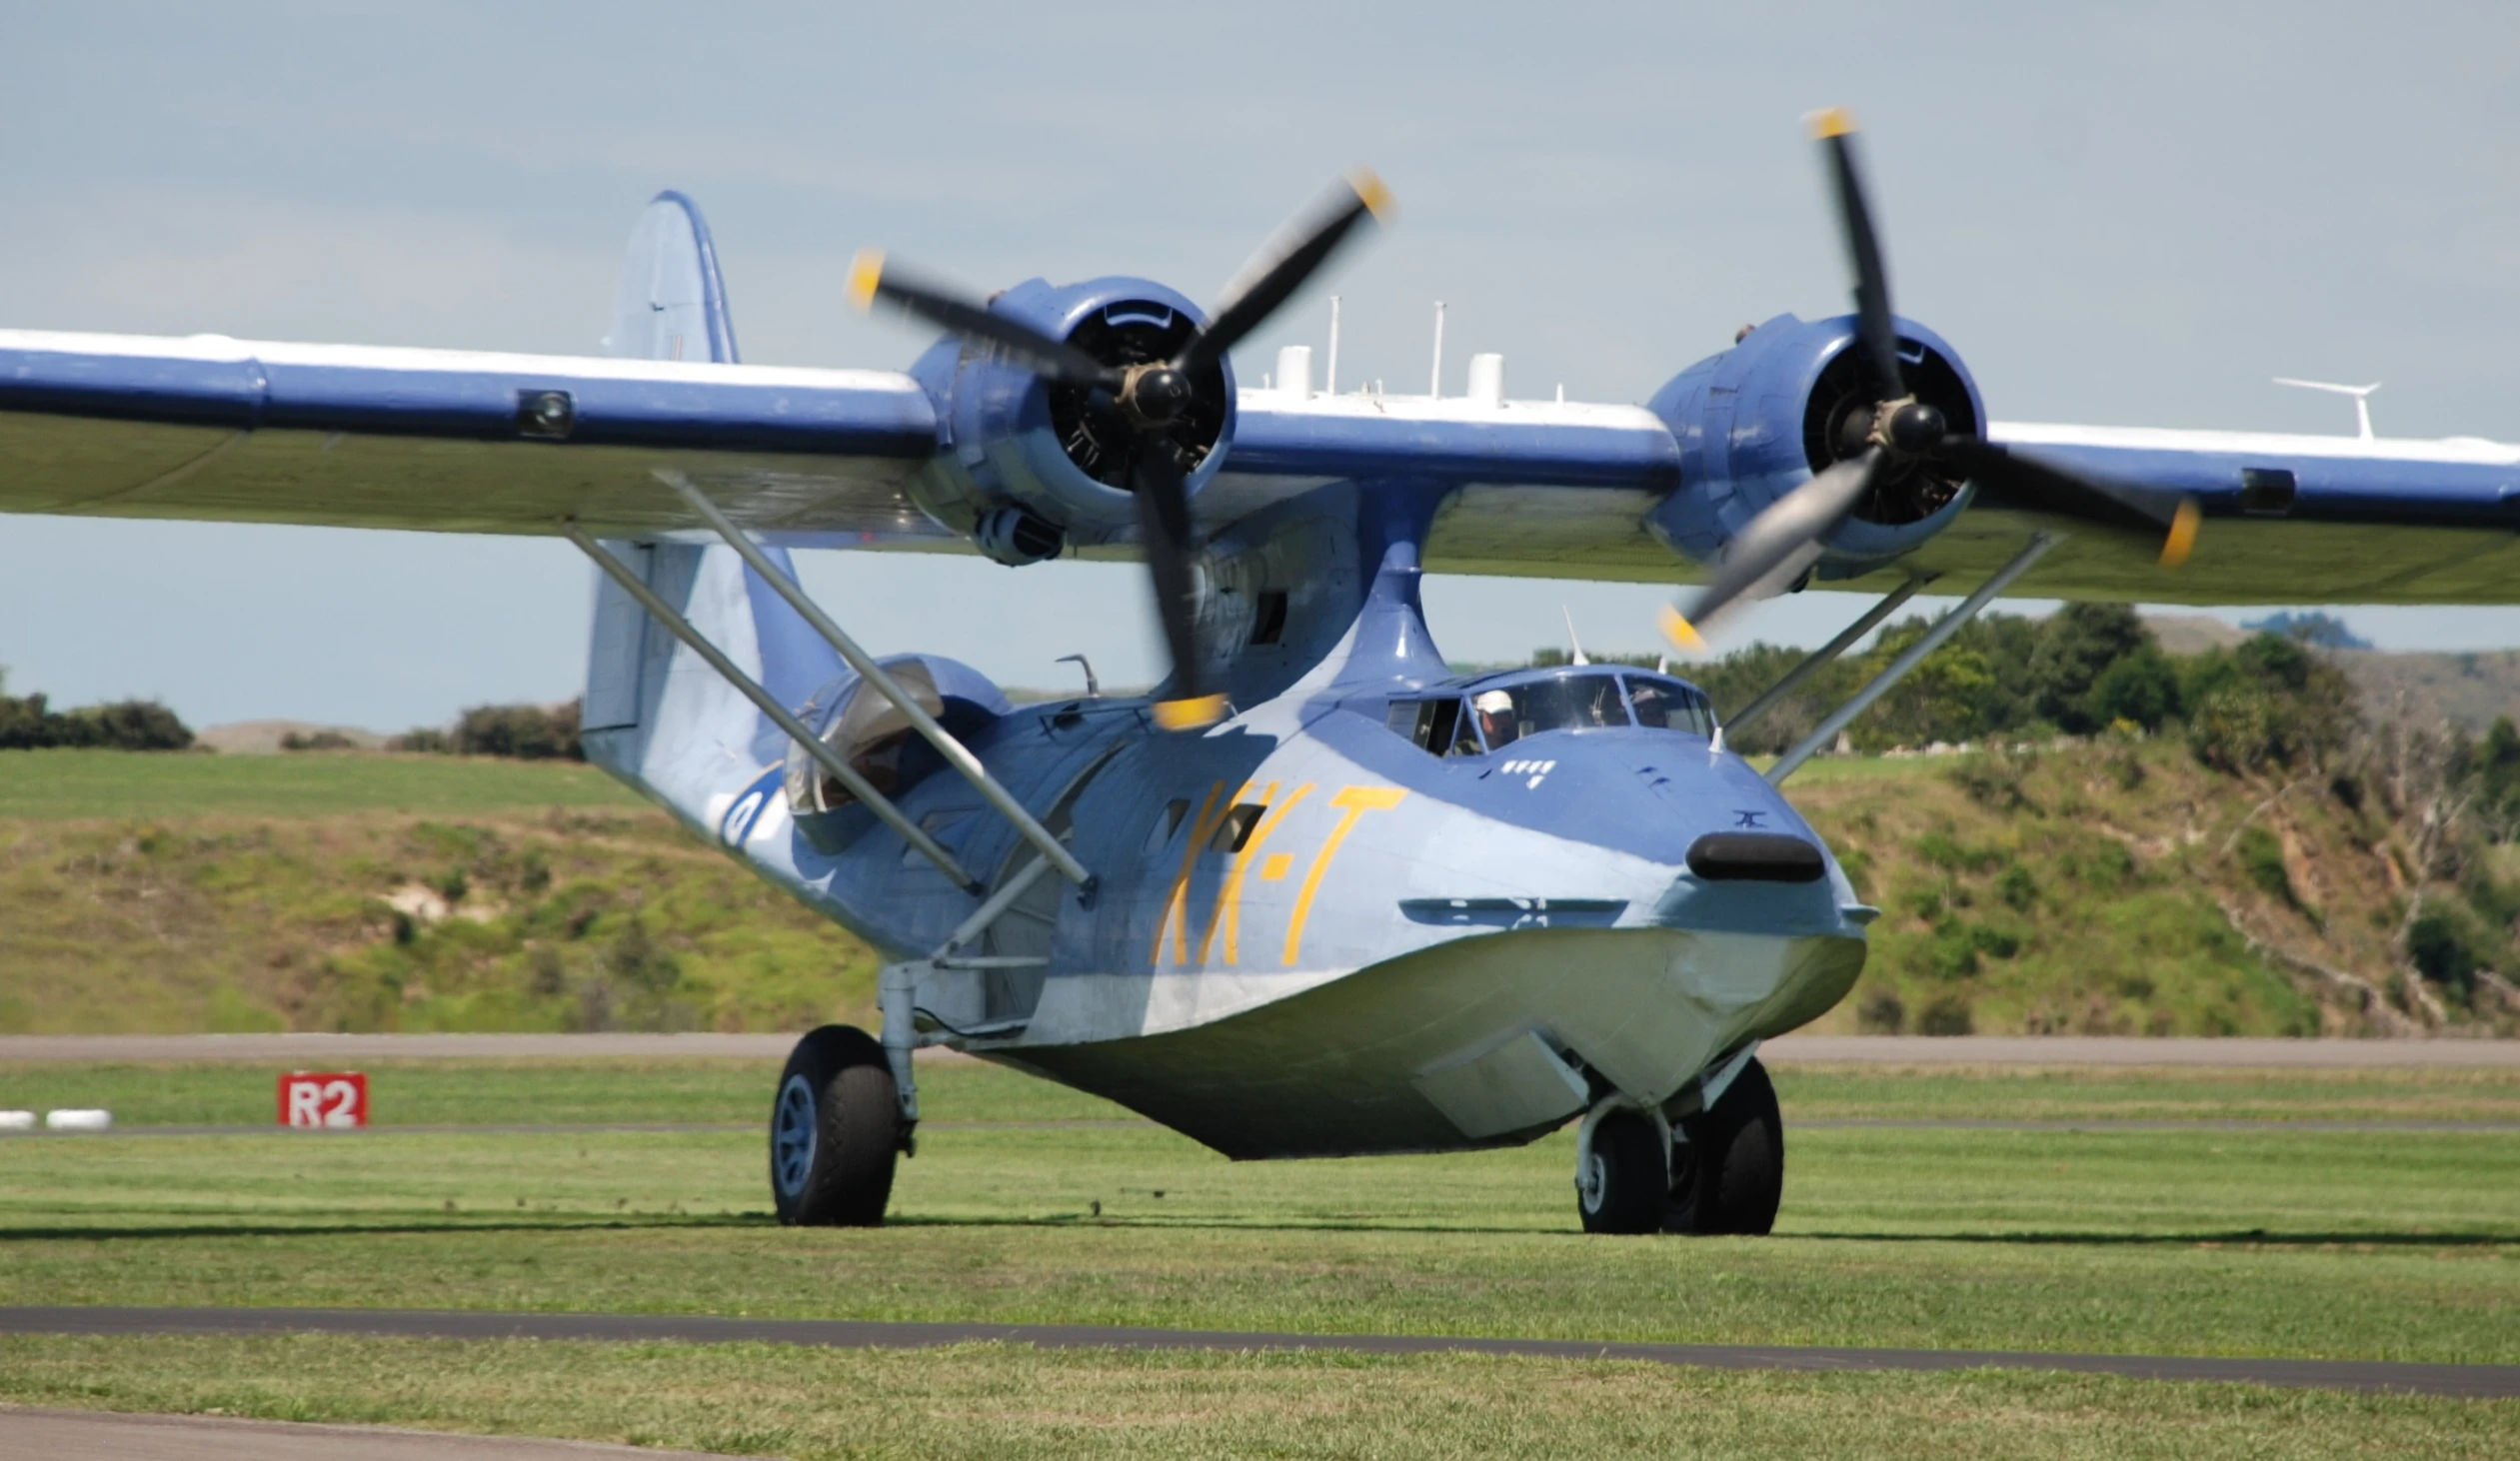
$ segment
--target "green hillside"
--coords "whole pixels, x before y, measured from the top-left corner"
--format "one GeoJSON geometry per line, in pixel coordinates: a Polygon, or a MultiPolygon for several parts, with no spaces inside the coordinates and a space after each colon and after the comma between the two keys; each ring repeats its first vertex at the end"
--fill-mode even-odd
{"type": "Polygon", "coordinates": [[[44,750],[0,753],[0,1031],[58,1031],[798,1028],[871,1003],[875,962],[864,944],[811,914],[591,766],[467,757],[313,753],[263,757],[44,750]]]}
{"type": "MultiPolygon", "coordinates": [[[[875,956],[588,766],[461,757],[348,754],[241,756],[43,750],[0,753],[0,1030],[24,1032],[303,1029],[794,1029],[843,1014],[871,1015],[875,956]]],[[[2520,1032],[2520,1004],[2498,971],[2520,967],[2510,937],[2520,846],[2478,847],[2454,869],[2436,856],[2422,916],[2453,930],[2481,969],[2417,978],[2406,950],[2417,854],[2406,831],[2346,781],[2233,776],[2203,768],[2178,740],[2067,744],[2036,754],[1821,759],[1796,777],[1791,790],[1882,912],[1864,979],[1822,1027],[1920,1031],[2312,1034],[2453,1028],[2520,1032]]]]}

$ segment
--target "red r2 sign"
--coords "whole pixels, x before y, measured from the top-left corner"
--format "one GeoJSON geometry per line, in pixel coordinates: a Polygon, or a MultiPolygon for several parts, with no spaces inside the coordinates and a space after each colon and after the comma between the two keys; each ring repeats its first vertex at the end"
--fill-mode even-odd
{"type": "Polygon", "coordinates": [[[278,1118],[281,1125],[294,1128],[338,1128],[365,1127],[369,1118],[368,1080],[363,1072],[291,1072],[278,1077],[278,1118]]]}

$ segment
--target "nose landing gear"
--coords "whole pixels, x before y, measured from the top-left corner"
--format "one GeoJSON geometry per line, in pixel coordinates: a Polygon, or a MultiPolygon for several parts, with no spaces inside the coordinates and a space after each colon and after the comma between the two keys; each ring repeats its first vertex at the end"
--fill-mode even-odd
{"type": "Polygon", "coordinates": [[[1666,1148],[1662,1125],[1652,1113],[1631,1108],[1610,1109],[1589,1120],[1588,1140],[1580,1142],[1576,1183],[1580,1215],[1586,1232],[1632,1234],[1655,1232],[1762,1235],[1770,1231],[1780,1202],[1784,1156],[1781,1117],[1772,1084],[1760,1063],[1751,1058],[1729,1082],[1713,1106],[1671,1124],[1666,1148]]]}

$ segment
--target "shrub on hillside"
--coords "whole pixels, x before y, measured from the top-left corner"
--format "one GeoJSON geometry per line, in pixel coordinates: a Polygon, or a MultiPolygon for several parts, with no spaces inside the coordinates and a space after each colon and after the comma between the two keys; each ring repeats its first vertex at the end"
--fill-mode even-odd
{"type": "Polygon", "coordinates": [[[2343,745],[2356,719],[2359,704],[2353,685],[2339,669],[2296,642],[2261,633],[2234,649],[2195,656],[2187,664],[2180,695],[2190,708],[2187,741],[2198,761],[2234,774],[2317,765],[2343,745]]]}
{"type": "Polygon", "coordinates": [[[285,751],[318,751],[356,749],[358,744],[352,738],[336,730],[322,730],[311,733],[295,731],[284,733],[279,746],[285,751]]]}
{"type": "Polygon", "coordinates": [[[47,697],[41,693],[21,698],[0,694],[0,748],[90,747],[135,750],[181,750],[193,745],[193,733],[170,709],[155,701],[129,700],[59,713],[49,709],[47,697]]]}
{"type": "Polygon", "coordinates": [[[444,728],[426,727],[416,729],[387,740],[385,748],[398,751],[435,754],[453,754],[455,749],[453,735],[444,728]]]}
{"type": "Polygon", "coordinates": [[[2431,901],[2408,928],[2407,956],[2424,978],[2444,988],[2463,1005],[2472,999],[2478,969],[2488,966],[2489,939],[2459,907],[2431,901]]]}
{"type": "Polygon", "coordinates": [[[493,755],[527,759],[585,759],[579,736],[581,703],[574,701],[558,707],[522,705],[475,707],[462,712],[452,735],[453,750],[461,754],[493,755]]]}

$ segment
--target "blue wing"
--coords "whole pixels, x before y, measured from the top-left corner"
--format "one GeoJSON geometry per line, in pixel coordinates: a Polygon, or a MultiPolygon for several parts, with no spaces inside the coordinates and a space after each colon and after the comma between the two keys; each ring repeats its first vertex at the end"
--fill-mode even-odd
{"type": "MultiPolygon", "coordinates": [[[[1998,423],[1987,434],[2016,452],[2110,481],[2194,497],[2205,515],[2194,554],[2182,570],[2159,568],[2150,543],[2092,533],[2075,534],[2019,583],[2017,594],[2040,597],[2210,605],[2275,604],[2509,604],[2520,598],[2520,448],[2470,437],[2430,441],[1998,423]]],[[[1980,581],[2015,553],[2027,532],[2060,525],[2025,514],[1973,508],[1906,560],[1855,583],[1886,586],[1910,570],[1939,573],[1961,586],[1980,581]]]]}
{"type": "MultiPolygon", "coordinates": [[[[951,550],[968,546],[917,509],[908,487],[941,446],[937,409],[909,375],[718,364],[0,331],[0,511],[540,534],[571,518],[604,537],[643,537],[700,527],[654,474],[672,468],[702,484],[741,522],[789,544],[951,550]]],[[[2157,568],[2147,544],[2076,532],[2019,585],[2021,595],[2205,603],[2520,603],[2520,449],[2473,439],[2421,442],[1997,424],[1991,438],[2093,476],[2197,496],[2207,517],[2195,558],[2182,572],[2157,568]]],[[[1425,554],[1434,570],[1675,584],[1698,573],[1644,528],[1648,513],[1681,483],[1677,443],[1661,421],[1641,408],[1541,402],[1494,404],[1354,397],[1293,400],[1248,390],[1225,471],[1197,506],[1211,531],[1329,481],[1421,477],[1454,485],[1425,554]]],[[[1969,584],[2011,557],[2027,532],[2063,525],[2030,514],[1974,508],[1911,554],[1830,585],[1869,589],[1921,571],[1969,584]]]]}
{"type": "Polygon", "coordinates": [[[0,331],[0,511],[288,523],[493,533],[546,533],[569,517],[604,535],[637,536],[695,525],[653,472],[675,468],[708,485],[743,521],[768,530],[795,523],[831,536],[936,540],[945,536],[911,505],[902,487],[936,449],[936,416],[926,392],[902,374],[456,352],[0,331]]]}

